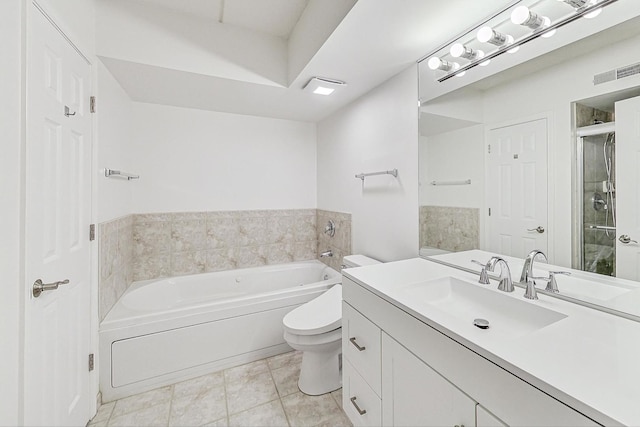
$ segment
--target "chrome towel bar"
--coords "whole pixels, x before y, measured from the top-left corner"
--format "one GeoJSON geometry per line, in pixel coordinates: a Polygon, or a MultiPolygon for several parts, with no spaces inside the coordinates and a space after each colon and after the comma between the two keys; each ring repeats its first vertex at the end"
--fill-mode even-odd
{"type": "Polygon", "coordinates": [[[354,176],[364,181],[365,177],[379,175],[383,175],[387,174],[392,175],[395,177],[399,176],[398,175],[398,171],[397,169],[393,169],[393,170],[382,171],[378,172],[366,173],[361,173],[354,176]]]}
{"type": "Polygon", "coordinates": [[[129,180],[135,179],[139,179],[140,176],[138,175],[133,174],[116,170],[105,168],[105,177],[110,178],[121,178],[129,180]]]}
{"type": "Polygon", "coordinates": [[[471,179],[466,179],[468,180],[450,181],[431,181],[431,185],[437,186],[444,185],[470,185],[471,183],[471,179]]]}

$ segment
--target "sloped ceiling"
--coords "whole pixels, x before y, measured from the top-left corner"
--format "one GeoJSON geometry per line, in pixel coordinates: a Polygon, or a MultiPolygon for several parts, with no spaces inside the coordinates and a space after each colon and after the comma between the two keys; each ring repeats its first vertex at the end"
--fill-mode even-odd
{"type": "Polygon", "coordinates": [[[421,56],[505,4],[509,0],[450,0],[446,1],[424,0],[252,0],[98,0],[96,14],[98,56],[134,101],[174,105],[184,107],[305,121],[319,121],[414,63],[421,56]],[[347,87],[328,98],[303,92],[301,88],[313,75],[347,81],[347,87]]]}

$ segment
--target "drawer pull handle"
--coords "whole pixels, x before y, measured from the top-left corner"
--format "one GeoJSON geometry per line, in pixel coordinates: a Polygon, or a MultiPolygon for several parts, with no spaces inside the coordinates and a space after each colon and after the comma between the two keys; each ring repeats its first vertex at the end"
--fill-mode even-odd
{"type": "Polygon", "coordinates": [[[356,402],[356,397],[351,397],[350,400],[353,405],[356,409],[360,415],[363,415],[367,413],[367,411],[365,410],[360,409],[356,402]]]}
{"type": "Polygon", "coordinates": [[[356,339],[357,338],[353,337],[349,340],[359,351],[363,351],[367,348],[365,346],[361,346],[356,343],[356,339]]]}

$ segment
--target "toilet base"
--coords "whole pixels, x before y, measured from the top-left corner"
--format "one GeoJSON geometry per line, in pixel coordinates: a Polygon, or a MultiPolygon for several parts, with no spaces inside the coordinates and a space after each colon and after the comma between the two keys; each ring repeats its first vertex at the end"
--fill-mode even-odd
{"type": "Polygon", "coordinates": [[[298,384],[299,389],[305,394],[314,396],[325,394],[338,389],[342,387],[342,379],[340,365],[341,346],[339,345],[329,351],[303,351],[301,369],[298,384]]]}

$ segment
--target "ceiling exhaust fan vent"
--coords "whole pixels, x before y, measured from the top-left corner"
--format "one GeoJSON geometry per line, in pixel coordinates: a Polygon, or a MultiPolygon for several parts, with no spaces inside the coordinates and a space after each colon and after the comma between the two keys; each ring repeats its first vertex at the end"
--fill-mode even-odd
{"type": "Polygon", "coordinates": [[[640,63],[637,63],[602,73],[594,75],[593,84],[596,85],[640,74],[640,63]]]}

